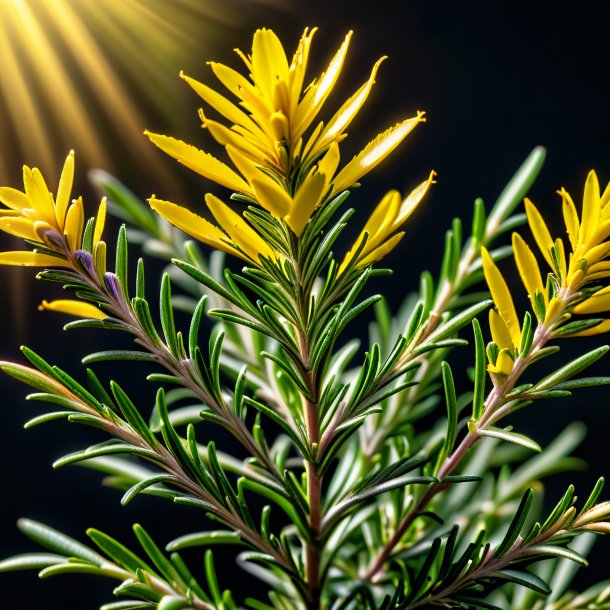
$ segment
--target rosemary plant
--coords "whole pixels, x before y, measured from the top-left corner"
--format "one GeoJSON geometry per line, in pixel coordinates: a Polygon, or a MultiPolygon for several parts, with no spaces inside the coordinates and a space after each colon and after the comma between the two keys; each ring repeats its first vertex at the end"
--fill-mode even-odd
{"type": "Polygon", "coordinates": [[[49,552],[28,553],[1,561],[0,570],[37,569],[42,577],[71,573],[99,574],[118,581],[113,600],[101,609],[408,610],[427,607],[563,610],[610,608],[610,581],[579,593],[568,590],[576,566],[585,565],[592,535],[610,531],[610,502],[602,502],[603,479],[581,498],[570,485],[548,510],[540,499],[541,479],[573,463],[567,458],[584,434],[573,424],[547,447],[512,429],[510,416],[517,410],[585,388],[610,383],[610,377],[586,377],[583,372],[609,350],[604,345],[576,357],[555,355],[555,371],[541,374],[536,363],[560,351],[563,341],[610,331],[610,306],[610,185],[602,194],[594,171],[588,177],[581,206],[560,191],[566,236],[554,236],[534,204],[525,199],[525,215],[518,209],[543,163],[544,150],[535,148],[490,210],[477,199],[469,235],[457,218],[446,234],[442,267],[437,278],[424,270],[419,287],[394,316],[381,296],[367,296],[367,281],[391,273],[378,264],[403,238],[402,227],[434,183],[434,171],[408,194],[388,191],[344,255],[338,238],[354,230],[346,200],[363,176],[390,154],[424,119],[422,112],[384,130],[346,164],[341,160],[341,144],[372,88],[382,59],[374,63],[369,79],[328,118],[319,118],[343,68],[351,32],[322,74],[309,82],[305,73],[315,29],[305,31],[290,62],[272,30],[256,31],[250,56],[239,52],[248,74],[214,62],[209,66],[228,94],[181,74],[203,101],[202,126],[226,150],[226,162],[178,139],[146,132],[152,142],[179,162],[231,192],[232,205],[207,193],[208,216],[153,196],[147,206],[103,171],[92,176],[126,224],[118,231],[111,264],[103,235],[107,205],[104,197],[95,216],[86,221],[83,200],[71,198],[75,154],[69,153],[54,197],[37,169],[24,168],[24,190],[0,188],[0,229],[25,240],[28,250],[0,253],[0,263],[42,267],[37,277],[62,284],[72,298],[42,303],[41,308],[72,314],[68,329],[91,327],[128,332],[136,345],[91,353],[82,360],[89,368],[73,376],[25,347],[26,364],[1,362],[1,370],[35,389],[31,397],[49,408],[26,424],[26,428],[59,419],[102,430],[104,440],[58,459],[55,467],[78,463],[108,474],[110,483],[123,491],[122,505],[148,494],[164,497],[179,511],[199,511],[202,529],[174,540],[155,541],[139,524],[133,527],[140,548],[130,548],[106,533],[89,529],[87,545],[40,523],[22,519],[19,529],[49,552]],[[95,372],[96,362],[136,360],[150,364],[148,382],[158,387],[153,411],[95,372]],[[212,550],[219,545],[237,545],[237,563],[261,581],[247,593],[216,575],[212,550]],[[169,266],[160,279],[158,320],[145,291],[145,257],[165,258],[169,266]],[[204,426],[208,437],[221,427],[236,440],[245,459],[201,439],[204,426]],[[372,310],[375,320],[365,349],[349,334],[372,310]],[[193,573],[179,552],[197,546],[205,558],[203,574],[193,573]],[[458,393],[452,368],[465,361],[472,385],[458,393]],[[515,263],[524,287],[509,288],[500,269],[515,263]],[[128,238],[140,245],[144,257],[130,266],[128,238]],[[517,311],[512,295],[522,292],[529,300],[529,311],[517,311]],[[224,254],[241,259],[241,272],[224,267],[224,254]],[[189,236],[217,250],[208,259],[189,236]],[[191,323],[180,330],[176,310],[186,311],[191,323]]]}

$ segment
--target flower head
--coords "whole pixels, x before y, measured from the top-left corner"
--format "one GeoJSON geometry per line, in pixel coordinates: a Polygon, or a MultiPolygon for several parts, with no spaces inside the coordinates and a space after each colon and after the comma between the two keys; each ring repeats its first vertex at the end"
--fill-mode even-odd
{"type": "MultiPolygon", "coordinates": [[[[350,187],[394,150],[423,118],[423,112],[403,121],[381,133],[340,170],[340,143],[346,136],[346,130],[365,102],[372,88],[382,58],[374,64],[368,79],[339,109],[326,123],[319,121],[313,125],[339,77],[347,52],[351,37],[349,33],[323,73],[306,85],[306,73],[311,43],[316,30],[305,30],[290,63],[283,46],[274,32],[268,29],[258,29],[254,35],[251,55],[237,51],[248,71],[247,76],[223,64],[210,62],[213,73],[235,101],[200,82],[180,74],[222,120],[209,118],[206,110],[199,111],[202,122],[214,139],[224,147],[231,164],[227,164],[205,152],[174,138],[146,132],[152,142],[187,167],[258,204],[275,217],[283,220],[297,237],[301,235],[313,212],[333,194],[350,187]]],[[[166,218],[174,224],[180,221],[180,212],[175,208],[165,208],[166,218]]]]}
{"type": "MultiPolygon", "coordinates": [[[[559,191],[569,246],[568,255],[562,237],[553,238],[540,212],[529,199],[525,200],[527,220],[538,249],[549,269],[543,274],[537,257],[520,234],[514,232],[512,239],[515,262],[538,323],[554,336],[569,337],[591,335],[610,331],[610,320],[599,318],[578,321],[566,326],[575,314],[588,315],[610,312],[610,287],[598,284],[610,276],[610,261],[606,260],[610,254],[610,183],[601,194],[596,173],[591,170],[586,181],[580,215],[568,192],[563,188],[559,191]]],[[[521,348],[522,330],[510,291],[501,273],[484,247],[482,253],[483,269],[495,306],[490,312],[490,329],[495,347],[491,350],[489,370],[492,375],[509,375],[521,348]]]]}
{"type": "MultiPolygon", "coordinates": [[[[0,264],[36,266],[70,266],[65,257],[68,252],[77,250],[81,245],[84,227],[84,208],[82,198],[71,200],[71,194],[74,172],[74,152],[70,151],[65,161],[55,198],[51,194],[39,169],[24,166],[23,171],[24,192],[10,187],[0,187],[0,201],[7,209],[0,209],[0,230],[40,245],[42,251],[10,251],[0,253],[0,264]]],[[[94,244],[100,241],[105,217],[105,201],[101,202],[94,233],[94,244]]]]}
{"type": "Polygon", "coordinates": [[[436,174],[433,170],[427,179],[420,184],[403,199],[398,191],[394,190],[388,192],[377,205],[365,225],[354,245],[346,255],[339,270],[340,275],[353,261],[356,256],[355,267],[363,267],[379,260],[395,248],[405,234],[398,230],[412,214],[424,197],[433,183],[436,174]]]}

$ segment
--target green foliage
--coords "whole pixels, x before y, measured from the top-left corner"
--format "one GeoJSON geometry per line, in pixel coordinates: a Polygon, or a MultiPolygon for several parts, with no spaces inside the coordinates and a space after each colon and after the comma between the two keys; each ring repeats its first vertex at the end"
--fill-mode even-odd
{"type": "MultiPolygon", "coordinates": [[[[154,495],[173,502],[178,515],[184,506],[197,509],[206,525],[168,542],[164,551],[139,524],[133,527],[139,551],[95,529],[87,532],[92,549],[46,526],[25,519],[19,529],[49,552],[24,554],[0,562],[0,571],[35,569],[43,577],[67,573],[97,574],[117,580],[116,600],[100,609],[407,610],[426,607],[542,609],[610,608],[608,582],[578,594],[567,590],[577,567],[586,564],[583,532],[606,533],[610,508],[601,502],[602,478],[580,507],[571,485],[550,510],[543,507],[540,491],[543,477],[581,466],[570,454],[582,439],[583,429],[573,424],[546,448],[514,429],[504,419],[535,401],[610,382],[610,377],[580,375],[609,349],[597,347],[539,379],[516,383],[504,392],[487,373],[487,356],[495,363],[501,348],[484,340],[488,330],[482,319],[492,303],[480,285],[483,276],[480,249],[485,246],[497,261],[511,252],[496,240],[525,220],[516,210],[542,165],[544,150],[535,149],[489,210],[477,198],[469,236],[456,218],[447,233],[439,277],[423,272],[419,292],[408,296],[395,315],[381,296],[369,294],[370,279],[391,273],[373,266],[357,267],[357,256],[341,271],[335,251],[354,211],[342,209],[349,193],[340,193],[316,212],[297,241],[282,222],[261,208],[250,207],[244,216],[282,256],[232,272],[217,252],[208,261],[185,236],[152,214],[129,190],[105,173],[95,172],[94,183],[114,201],[111,209],[125,221],[116,241],[114,272],[107,272],[104,257],[83,253],[81,267],[40,273],[41,278],[62,283],[82,300],[97,304],[109,317],[71,322],[66,328],[94,327],[120,330],[132,336],[136,346],[90,352],[82,360],[89,367],[103,361],[144,362],[157,395],[152,413],[129,396],[117,381],[103,381],[89,368],[82,383],[27,348],[22,351],[31,365],[0,363],[2,370],[35,390],[28,398],[42,402],[48,411],[28,421],[26,428],[60,419],[101,430],[107,438],[57,459],[54,467],[76,464],[105,473],[105,482],[121,492],[120,502],[145,510],[145,496],[154,495]],[[218,545],[236,549],[238,563],[267,586],[250,594],[217,576],[212,553],[218,545]],[[153,299],[143,258],[130,278],[129,241],[168,263],[153,299]],[[213,439],[216,426],[225,430],[240,444],[240,457],[222,450],[213,439]],[[190,547],[201,551],[203,560],[194,575],[177,552],[190,547]],[[366,318],[373,318],[365,344],[351,335],[366,318]]],[[[528,367],[558,351],[555,346],[537,344],[535,316],[525,315],[519,348],[528,367]]],[[[93,223],[86,225],[82,250],[93,250],[93,223]]],[[[567,335],[589,327],[573,321],[555,333],[567,335]]],[[[357,247],[364,251],[367,233],[357,247]]]]}

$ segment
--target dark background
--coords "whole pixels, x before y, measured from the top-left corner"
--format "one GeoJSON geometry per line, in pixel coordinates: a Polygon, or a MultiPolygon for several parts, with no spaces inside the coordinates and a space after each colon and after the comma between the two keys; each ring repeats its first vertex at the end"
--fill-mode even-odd
{"type": "MultiPolygon", "coordinates": [[[[564,185],[579,203],[586,173],[594,167],[604,185],[610,176],[610,138],[607,25],[610,14],[605,2],[391,1],[360,2],[303,0],[249,12],[246,24],[228,31],[212,57],[194,58],[187,71],[204,81],[208,77],[201,58],[237,64],[230,51],[235,45],[247,50],[252,29],[259,26],[272,26],[291,50],[305,26],[320,26],[312,52],[314,66],[322,67],[350,28],[356,32],[341,83],[340,96],[345,97],[366,78],[377,56],[389,54],[366,110],[349,135],[354,148],[400,118],[425,109],[428,119],[384,165],[365,180],[364,187],[351,198],[361,221],[388,186],[406,190],[421,181],[432,167],[438,172],[438,184],[407,227],[408,235],[388,261],[399,273],[380,287],[394,306],[414,287],[422,268],[438,269],[443,234],[454,215],[462,215],[468,227],[473,199],[480,195],[490,206],[509,177],[536,144],[547,146],[548,160],[530,196],[549,214],[560,215],[556,189],[564,185]]],[[[37,550],[13,526],[18,516],[36,517],[82,540],[87,527],[94,526],[136,546],[128,527],[138,521],[157,535],[159,543],[201,526],[189,511],[178,512],[159,499],[137,498],[128,508],[119,508],[119,493],[99,487],[99,476],[75,466],[53,472],[49,462],[97,437],[59,422],[25,432],[21,424],[40,409],[24,400],[25,388],[7,379],[1,381],[3,419],[0,555],[37,550]]],[[[58,317],[36,313],[35,306],[51,289],[34,281],[28,269],[0,270],[4,298],[1,302],[0,358],[19,360],[18,345],[24,343],[77,374],[80,358],[106,337],[77,331],[62,334],[58,317]],[[15,298],[18,274],[27,291],[26,298],[15,298]]],[[[518,423],[519,429],[546,444],[572,419],[582,420],[589,426],[589,437],[576,454],[590,462],[589,470],[552,481],[554,490],[576,481],[582,497],[599,474],[610,471],[607,437],[609,400],[607,390],[579,394],[570,400],[534,405],[518,423]]],[[[39,583],[32,573],[0,575],[0,609],[87,610],[110,598],[110,583],[84,577],[63,577],[39,583]]],[[[174,127],[170,120],[148,113],[143,99],[143,126],[206,146],[199,132],[195,98],[185,96],[180,80],[168,94],[192,109],[192,122],[185,127],[174,127]]],[[[153,193],[173,199],[155,175],[132,172],[127,161],[115,172],[143,198],[153,193]]],[[[591,567],[580,576],[583,584],[610,576],[607,558],[608,540],[601,540],[597,546],[591,567]]],[[[168,159],[167,163],[181,182],[188,201],[197,202],[208,187],[168,159]]],[[[221,583],[239,588],[242,576],[237,568],[224,567],[221,583]]],[[[564,352],[582,353],[589,343],[566,343],[564,352]]],[[[129,368],[118,379],[127,384],[139,371],[129,368]]],[[[143,402],[150,399],[150,390],[140,389],[143,402]]],[[[87,191],[82,165],[80,190],[87,191]]],[[[596,370],[608,374],[608,360],[596,370]]],[[[57,150],[58,164],[66,151],[57,150]]],[[[121,142],[114,143],[120,155],[121,142]]]]}

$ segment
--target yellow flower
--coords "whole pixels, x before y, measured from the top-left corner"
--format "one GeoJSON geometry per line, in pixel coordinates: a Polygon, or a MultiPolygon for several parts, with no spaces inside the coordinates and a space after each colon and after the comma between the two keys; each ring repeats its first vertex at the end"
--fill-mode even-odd
{"type": "Polygon", "coordinates": [[[150,206],[162,216],[170,220],[175,226],[204,243],[228,253],[236,255],[249,262],[258,262],[260,256],[274,259],[279,257],[275,252],[243,218],[212,194],[207,194],[205,198],[207,206],[222,229],[205,219],[183,207],[167,201],[159,200],[154,196],[149,199],[150,206]]]}
{"type": "Polygon", "coordinates": [[[404,232],[397,232],[415,210],[433,184],[436,173],[432,171],[427,179],[410,192],[405,198],[401,199],[400,193],[395,190],[390,191],[382,198],[369,218],[354,245],[346,255],[339,269],[339,275],[344,271],[357,255],[355,267],[363,267],[379,260],[396,247],[404,235],[404,232]],[[364,247],[361,245],[366,239],[364,247]],[[358,251],[362,246],[362,250],[358,254],[358,251]]]}
{"type": "Polygon", "coordinates": [[[274,32],[268,29],[258,29],[254,35],[251,56],[237,51],[248,71],[248,77],[223,64],[209,63],[214,75],[236,100],[232,101],[212,88],[185,75],[181,75],[211,109],[221,116],[227,123],[211,119],[204,111],[200,111],[203,126],[223,146],[234,168],[205,152],[174,138],[146,132],[153,143],[186,166],[207,178],[251,199],[274,216],[284,220],[296,236],[300,236],[314,211],[334,194],[352,186],[396,148],[418,123],[424,120],[422,112],[391,127],[379,135],[339,171],[340,157],[339,143],[346,137],[346,130],[365,102],[372,88],[382,58],[375,63],[367,80],[339,109],[327,123],[320,121],[310,129],[336,83],[344,62],[351,37],[350,32],[324,72],[305,87],[305,80],[310,48],[315,30],[305,30],[290,63],[283,46],[274,32]]]}
{"type": "MultiPolygon", "coordinates": [[[[550,267],[558,285],[563,292],[570,295],[578,295],[586,285],[610,277],[610,261],[605,260],[610,254],[610,183],[601,194],[596,172],[592,171],[588,175],[584,189],[582,209],[580,215],[569,193],[563,187],[559,192],[562,202],[562,211],[570,249],[567,258],[562,238],[553,239],[549,230],[540,213],[531,201],[526,200],[526,211],[529,225],[540,252],[550,267]]],[[[513,242],[520,274],[531,299],[534,289],[540,290],[544,296],[547,307],[546,321],[550,321],[554,314],[553,301],[542,286],[540,271],[536,259],[520,237],[515,236],[513,242]],[[520,265],[519,256],[523,259],[520,265]]],[[[598,314],[610,311],[609,287],[598,290],[593,295],[566,309],[572,314],[598,314]]],[[[610,330],[610,321],[606,320],[593,327],[569,336],[579,336],[596,334],[610,330]]]]}
{"type": "Polygon", "coordinates": [[[484,275],[492,296],[496,309],[490,310],[489,321],[492,339],[499,349],[498,353],[495,358],[490,358],[488,370],[492,376],[506,376],[511,372],[518,353],[521,341],[521,328],[512,297],[509,289],[502,275],[486,249],[482,247],[481,252],[484,275]]]}
{"type": "MultiPolygon", "coordinates": [[[[71,151],[65,161],[55,198],[51,194],[39,169],[24,166],[23,171],[24,192],[8,187],[0,187],[0,201],[7,209],[0,209],[0,230],[39,244],[45,248],[45,252],[11,251],[0,253],[0,264],[36,266],[71,266],[66,259],[69,252],[80,248],[84,229],[84,208],[82,198],[70,201],[74,172],[74,152],[71,151]],[[52,251],[55,255],[50,255],[47,251],[52,251]]],[[[105,200],[100,206],[93,239],[96,245],[100,240],[105,216],[105,200]]]]}

